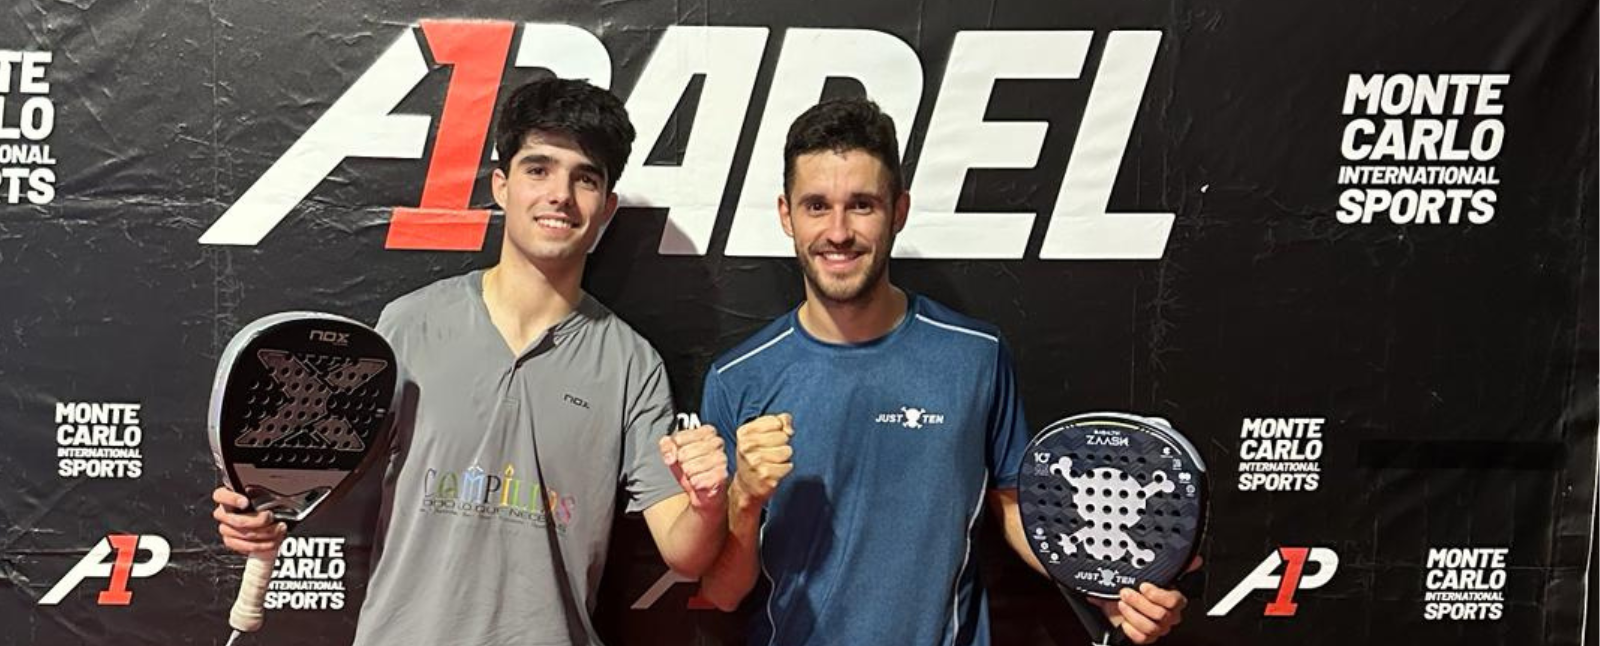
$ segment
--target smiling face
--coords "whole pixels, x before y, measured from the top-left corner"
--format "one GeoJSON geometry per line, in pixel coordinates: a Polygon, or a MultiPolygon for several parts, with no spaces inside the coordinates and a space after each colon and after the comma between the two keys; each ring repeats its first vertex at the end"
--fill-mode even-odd
{"type": "Polygon", "coordinates": [[[529,133],[504,170],[495,169],[492,182],[495,200],[505,212],[505,244],[501,255],[515,254],[528,263],[541,265],[549,263],[582,263],[599,233],[615,212],[617,201],[602,167],[585,154],[574,137],[566,133],[538,130],[529,133]]]}
{"type": "Polygon", "coordinates": [[[894,195],[890,171],[880,159],[862,149],[851,149],[841,152],[825,150],[798,155],[794,160],[792,178],[786,194],[779,198],[779,214],[785,232],[794,240],[796,255],[807,282],[808,297],[819,298],[836,303],[857,303],[877,292],[887,280],[886,269],[895,235],[904,225],[910,199],[904,192],[894,195]]]}

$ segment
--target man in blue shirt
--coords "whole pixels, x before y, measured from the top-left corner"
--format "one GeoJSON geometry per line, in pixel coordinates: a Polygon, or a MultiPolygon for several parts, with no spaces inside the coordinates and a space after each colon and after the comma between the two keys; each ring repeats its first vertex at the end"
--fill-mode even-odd
{"type": "MultiPolygon", "coordinates": [[[[737,465],[729,496],[730,535],[702,582],[702,594],[725,611],[737,607],[761,575],[771,584],[770,598],[756,613],[750,644],[988,645],[987,604],[977,576],[972,544],[985,501],[1002,519],[1008,543],[1041,572],[1023,538],[1015,488],[1021,457],[1030,436],[1018,396],[1009,352],[994,327],[892,286],[886,269],[891,247],[909,212],[892,121],[868,100],[823,102],[795,120],[785,146],[785,192],[777,201],[782,228],[793,238],[806,289],[806,301],[715,361],[706,377],[701,415],[724,434],[737,465]]],[[[1148,585],[1102,606],[1133,642],[1149,644],[1180,620],[1184,596],[1148,585]]]]}

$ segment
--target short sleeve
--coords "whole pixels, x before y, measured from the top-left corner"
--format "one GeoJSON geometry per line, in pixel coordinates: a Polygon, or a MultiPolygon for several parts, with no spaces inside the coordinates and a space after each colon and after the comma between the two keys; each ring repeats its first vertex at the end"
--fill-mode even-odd
{"type": "Polygon", "coordinates": [[[988,466],[991,477],[990,487],[999,489],[1016,487],[1021,462],[1031,436],[1018,390],[1010,350],[1003,340],[998,348],[988,432],[988,466]]]}
{"type": "Polygon", "coordinates": [[[625,413],[626,423],[623,440],[624,482],[629,498],[626,510],[630,513],[639,512],[682,491],[668,467],[663,463],[658,447],[659,439],[672,431],[675,414],[669,382],[663,365],[657,360],[645,378],[632,393],[631,404],[625,413]]]}
{"type": "Polygon", "coordinates": [[[393,312],[394,307],[392,303],[385,306],[381,312],[374,327],[377,332],[387,340],[393,343],[395,331],[395,316],[393,312]]]}
{"type": "Polygon", "coordinates": [[[737,440],[736,433],[739,422],[724,385],[714,367],[708,370],[705,378],[701,401],[701,408],[698,414],[702,423],[713,426],[723,439],[730,466],[736,464],[736,448],[737,440]]]}

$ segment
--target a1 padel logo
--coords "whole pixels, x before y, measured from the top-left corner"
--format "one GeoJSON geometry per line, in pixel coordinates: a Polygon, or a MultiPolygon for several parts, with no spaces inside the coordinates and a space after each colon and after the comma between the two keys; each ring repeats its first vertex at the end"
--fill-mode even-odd
{"type": "Polygon", "coordinates": [[[1281,547],[1266,558],[1235,587],[1206,613],[1210,616],[1223,616],[1232,611],[1245,597],[1258,590],[1276,590],[1276,598],[1265,606],[1263,617],[1287,617],[1296,615],[1298,604],[1294,598],[1298,590],[1319,588],[1331,580],[1338,568],[1339,557],[1331,548],[1281,547]],[[1307,563],[1316,565],[1308,574],[1307,563]]]}
{"type": "MultiPolygon", "coordinates": [[[[681,583],[694,583],[700,580],[696,578],[691,578],[668,569],[629,607],[633,610],[650,610],[663,598],[674,585],[681,583]]],[[[715,606],[697,591],[687,599],[685,608],[689,610],[716,610],[715,606]]]]}
{"type": "MultiPolygon", "coordinates": [[[[901,235],[893,255],[914,258],[1021,259],[1037,224],[1045,226],[1040,259],[1157,259],[1163,256],[1174,213],[1111,213],[1112,192],[1163,36],[1158,30],[1120,30],[1102,36],[1085,30],[1041,31],[962,31],[955,34],[943,70],[942,82],[921,137],[923,144],[913,183],[915,213],[901,235]],[[1093,76],[1085,104],[1057,108],[1083,114],[1070,150],[1062,177],[1051,212],[967,212],[957,208],[965,176],[974,169],[1036,169],[1051,126],[1043,109],[1031,120],[988,121],[985,116],[997,82],[1015,79],[1077,79],[1093,76]]],[[[469,208],[488,146],[490,123],[506,67],[541,68],[608,88],[614,61],[598,36],[568,24],[524,23],[512,57],[517,25],[506,21],[423,20],[419,28],[431,61],[413,29],[406,29],[199,239],[202,244],[257,245],[348,158],[422,159],[434,138],[418,205],[394,205],[386,244],[387,248],[476,251],[484,244],[491,211],[469,208]],[[394,112],[429,74],[432,67],[452,68],[436,128],[431,115],[394,112]]],[[[764,26],[667,26],[626,101],[638,135],[634,151],[652,151],[663,137],[681,137],[671,118],[680,100],[698,82],[701,88],[680,164],[647,166],[645,154],[635,153],[619,188],[623,206],[667,209],[659,253],[671,255],[706,255],[745,134],[740,130],[752,101],[772,30],[764,26]]],[[[792,120],[818,100],[829,78],[856,80],[896,123],[902,146],[915,139],[926,71],[916,52],[897,36],[869,29],[786,29],[726,238],[725,255],[783,257],[794,253],[772,210],[781,175],[783,139],[792,120]]]]}
{"type": "Polygon", "coordinates": [[[923,408],[909,407],[900,407],[899,412],[889,413],[881,413],[874,419],[877,424],[896,424],[904,428],[913,429],[920,429],[930,425],[942,425],[945,421],[945,415],[937,413],[932,413],[923,408]]]}
{"type": "Polygon", "coordinates": [[[86,578],[110,579],[106,588],[97,595],[97,605],[130,605],[134,593],[128,588],[130,578],[147,578],[161,571],[170,559],[170,544],[162,536],[114,534],[103,539],[39,600],[39,605],[57,605],[86,578]],[[144,561],[137,558],[140,553],[149,555],[144,561]]]}

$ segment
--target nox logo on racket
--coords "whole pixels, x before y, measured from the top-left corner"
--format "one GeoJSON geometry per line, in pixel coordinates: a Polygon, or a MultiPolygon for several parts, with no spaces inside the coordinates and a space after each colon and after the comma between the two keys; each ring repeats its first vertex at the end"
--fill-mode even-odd
{"type": "MultiPolygon", "coordinates": [[[[311,447],[347,451],[361,451],[366,446],[342,415],[346,410],[360,407],[347,402],[338,401],[339,396],[353,393],[389,365],[383,360],[362,358],[296,356],[284,351],[263,349],[256,354],[278,388],[278,409],[241,433],[236,441],[236,446],[268,448],[289,447],[311,447]]],[[[274,395],[262,394],[263,399],[274,395]]]]}
{"type": "Polygon", "coordinates": [[[332,331],[318,330],[312,330],[309,337],[313,340],[325,342],[340,346],[348,346],[348,333],[341,333],[332,331]]]}
{"type": "Polygon", "coordinates": [[[161,571],[170,559],[170,544],[162,536],[114,534],[103,539],[93,548],[54,586],[38,601],[39,605],[56,605],[86,578],[110,578],[106,589],[97,594],[97,605],[130,605],[134,594],[127,587],[131,578],[147,578],[161,571]],[[137,561],[139,552],[148,553],[149,559],[137,561]],[[114,551],[115,557],[108,561],[114,551]]]}
{"type": "Polygon", "coordinates": [[[1277,590],[1276,598],[1264,608],[1263,615],[1271,617],[1286,617],[1295,615],[1299,606],[1293,598],[1298,590],[1320,588],[1331,580],[1338,568],[1339,556],[1329,548],[1281,547],[1266,558],[1220,601],[1206,613],[1210,616],[1226,616],[1249,594],[1258,590],[1277,590]],[[1307,574],[1307,563],[1316,564],[1315,570],[1307,574]]]}

